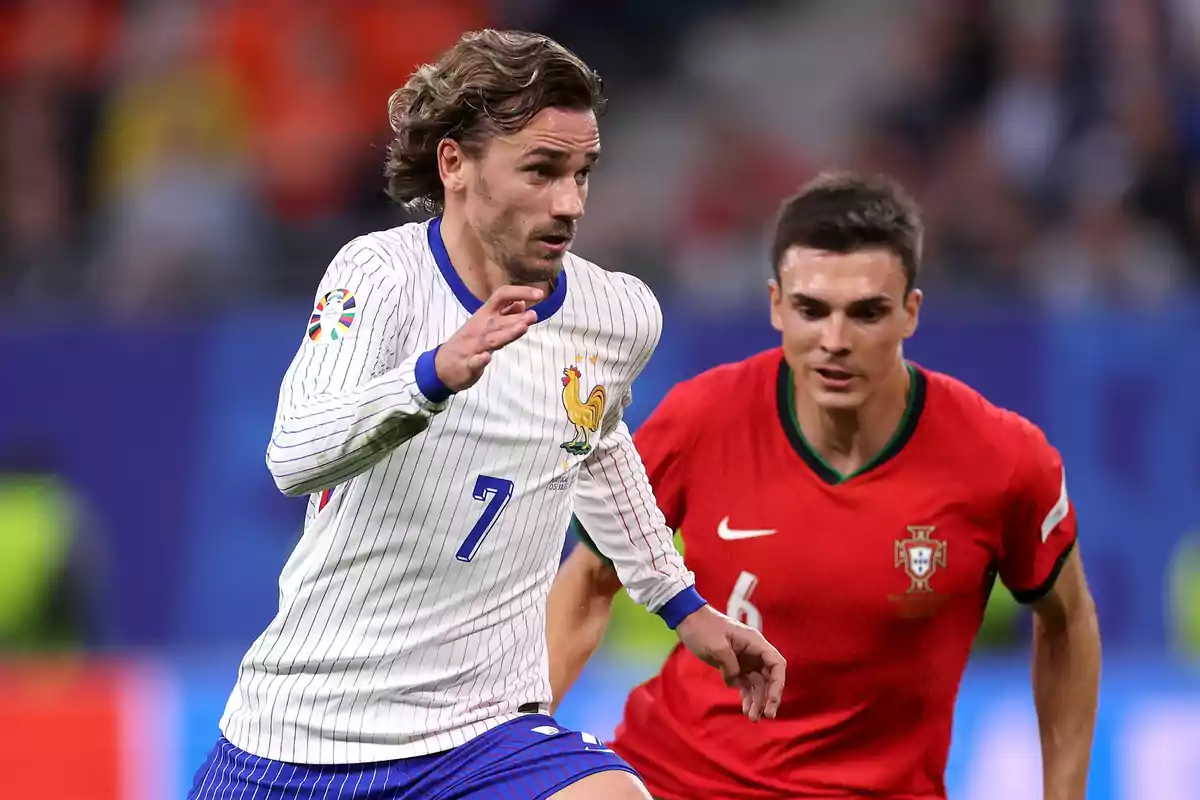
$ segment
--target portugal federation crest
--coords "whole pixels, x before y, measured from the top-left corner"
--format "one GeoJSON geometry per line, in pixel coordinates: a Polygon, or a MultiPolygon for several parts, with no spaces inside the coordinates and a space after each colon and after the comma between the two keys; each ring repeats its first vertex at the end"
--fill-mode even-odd
{"type": "Polygon", "coordinates": [[[933,591],[930,585],[930,579],[939,567],[945,567],[947,542],[930,538],[936,526],[907,526],[910,535],[908,539],[896,541],[894,547],[894,566],[898,568],[903,567],[911,583],[906,593],[929,593],[933,591]]]}

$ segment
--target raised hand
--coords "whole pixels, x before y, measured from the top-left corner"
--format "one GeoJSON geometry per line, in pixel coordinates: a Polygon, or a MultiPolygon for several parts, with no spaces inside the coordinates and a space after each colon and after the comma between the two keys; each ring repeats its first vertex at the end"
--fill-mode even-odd
{"type": "Polygon", "coordinates": [[[434,362],[438,377],[447,388],[454,392],[459,392],[475,384],[492,358],[492,353],[518,339],[537,321],[536,312],[527,309],[544,297],[543,291],[534,287],[515,285],[506,285],[497,289],[478,311],[439,347],[434,362]]]}

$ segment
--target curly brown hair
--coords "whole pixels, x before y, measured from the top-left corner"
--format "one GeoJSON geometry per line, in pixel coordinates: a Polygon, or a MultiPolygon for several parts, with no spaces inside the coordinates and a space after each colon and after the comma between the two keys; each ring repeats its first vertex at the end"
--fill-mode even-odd
{"type": "Polygon", "coordinates": [[[912,290],[917,279],[922,256],[924,230],[919,207],[910,195],[896,182],[883,175],[864,175],[847,171],[830,171],[819,175],[801,188],[800,192],[783,203],[777,217],[771,255],[775,279],[779,278],[780,265],[787,250],[794,246],[807,247],[834,253],[847,253],[874,248],[890,251],[900,259],[905,273],[906,293],[912,290]]]}
{"type": "Polygon", "coordinates": [[[437,215],[444,209],[445,194],[437,163],[437,145],[445,138],[456,140],[471,156],[478,156],[488,136],[519,131],[544,108],[589,109],[601,114],[605,103],[601,78],[576,55],[547,36],[524,32],[488,30],[468,32],[435,63],[418,67],[403,87],[394,92],[388,102],[389,123],[395,135],[388,148],[385,172],[388,195],[396,202],[437,215]]]}

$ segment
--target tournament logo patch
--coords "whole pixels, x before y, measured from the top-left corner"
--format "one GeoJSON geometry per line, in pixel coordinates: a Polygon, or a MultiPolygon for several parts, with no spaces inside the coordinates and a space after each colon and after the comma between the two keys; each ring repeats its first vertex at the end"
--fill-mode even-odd
{"type": "Polygon", "coordinates": [[[307,334],[313,342],[326,341],[336,342],[345,336],[355,321],[356,315],[356,299],[348,289],[336,289],[325,294],[317,303],[311,316],[307,334]]]}

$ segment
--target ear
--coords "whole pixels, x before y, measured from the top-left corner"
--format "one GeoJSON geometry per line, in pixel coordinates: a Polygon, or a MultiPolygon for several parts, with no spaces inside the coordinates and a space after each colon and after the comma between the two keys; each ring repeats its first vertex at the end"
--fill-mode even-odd
{"type": "Polygon", "coordinates": [[[468,159],[465,151],[459,142],[449,138],[444,138],[438,144],[436,152],[439,174],[447,194],[463,191],[467,184],[467,177],[465,173],[468,167],[468,159]]]}
{"type": "Polygon", "coordinates": [[[923,292],[919,289],[913,289],[908,293],[904,304],[907,318],[904,329],[903,338],[908,340],[916,331],[918,326],[920,310],[923,299],[923,292]]]}
{"type": "Polygon", "coordinates": [[[771,322],[774,329],[778,331],[782,332],[783,328],[782,315],[782,292],[777,280],[771,278],[768,282],[771,322]]]}

